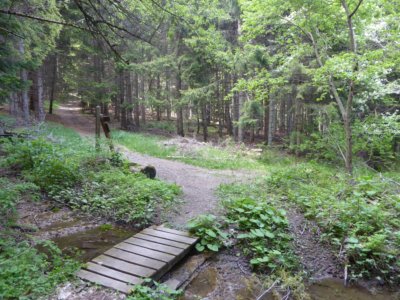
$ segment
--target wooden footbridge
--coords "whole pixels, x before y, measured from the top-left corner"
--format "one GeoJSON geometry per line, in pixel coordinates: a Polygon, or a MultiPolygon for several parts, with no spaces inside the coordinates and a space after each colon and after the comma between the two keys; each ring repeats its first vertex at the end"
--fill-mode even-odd
{"type": "Polygon", "coordinates": [[[197,242],[197,238],[191,237],[189,233],[175,230],[162,226],[158,226],[145,229],[128,239],[121,242],[86,264],[83,269],[79,271],[77,275],[82,279],[126,293],[130,292],[134,285],[143,283],[144,279],[149,278],[156,280],[162,276],[190,251],[193,245],[197,242]]]}

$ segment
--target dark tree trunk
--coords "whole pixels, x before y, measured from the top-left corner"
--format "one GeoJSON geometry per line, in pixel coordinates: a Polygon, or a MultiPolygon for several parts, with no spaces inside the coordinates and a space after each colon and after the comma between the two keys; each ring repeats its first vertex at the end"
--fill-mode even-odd
{"type": "Polygon", "coordinates": [[[134,80],[134,105],[133,112],[134,118],[133,116],[134,124],[138,129],[140,126],[140,114],[139,95],[139,76],[135,72],[133,82],[134,80]]]}
{"type": "Polygon", "coordinates": [[[51,86],[49,104],[49,114],[52,114],[53,112],[53,106],[55,94],[57,79],[58,58],[58,56],[56,52],[53,56],[53,64],[51,86]]]}

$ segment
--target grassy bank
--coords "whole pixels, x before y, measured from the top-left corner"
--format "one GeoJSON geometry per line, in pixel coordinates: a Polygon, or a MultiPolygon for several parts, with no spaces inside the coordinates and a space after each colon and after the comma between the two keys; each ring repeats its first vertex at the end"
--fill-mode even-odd
{"type": "Polygon", "coordinates": [[[323,239],[329,242],[348,270],[349,279],[353,280],[362,279],[372,279],[394,285],[400,283],[400,214],[399,175],[395,172],[389,172],[385,174],[378,173],[365,168],[357,168],[353,180],[349,180],[348,176],[339,168],[319,163],[303,161],[296,164],[270,164],[268,167],[270,171],[266,176],[251,184],[222,185],[219,192],[222,200],[227,203],[245,198],[261,203],[265,203],[283,208],[294,206],[300,208],[306,217],[315,221],[321,230],[323,239]]]}

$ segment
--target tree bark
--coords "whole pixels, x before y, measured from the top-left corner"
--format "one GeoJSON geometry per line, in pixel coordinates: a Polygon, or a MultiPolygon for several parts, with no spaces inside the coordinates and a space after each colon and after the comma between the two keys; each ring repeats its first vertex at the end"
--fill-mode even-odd
{"type": "Polygon", "coordinates": [[[52,114],[53,112],[53,106],[55,94],[57,79],[58,60],[58,56],[56,52],[53,56],[53,63],[52,76],[51,87],[49,103],[49,114],[52,114]]]}
{"type": "Polygon", "coordinates": [[[139,95],[139,78],[138,74],[135,73],[133,78],[134,86],[134,104],[133,113],[134,117],[133,118],[134,124],[138,129],[140,126],[140,114],[139,95]]]}
{"type": "MultiPolygon", "coordinates": [[[[30,116],[29,107],[29,98],[27,88],[23,88],[23,89],[20,93],[20,94],[22,113],[23,122],[28,125],[30,116]]],[[[18,43],[18,49],[21,57],[24,61],[25,50],[24,46],[24,42],[21,38],[18,43]]],[[[21,69],[21,73],[20,73],[22,84],[26,84],[28,80],[28,74],[26,70],[25,69],[21,69]]]]}
{"type": "Polygon", "coordinates": [[[273,95],[270,95],[269,108],[269,115],[268,120],[269,118],[268,131],[268,146],[272,146],[273,142],[273,137],[275,130],[275,100],[273,95]]]}
{"type": "MultiPolygon", "coordinates": [[[[177,103],[177,121],[176,125],[177,129],[177,134],[183,137],[184,135],[183,115],[183,109],[181,104],[180,103],[177,103]]],[[[181,97],[181,92],[182,86],[181,73],[180,66],[178,66],[178,70],[176,76],[176,98],[178,102],[180,102],[179,101],[181,97]]]]}
{"type": "Polygon", "coordinates": [[[35,114],[36,119],[40,122],[43,122],[45,118],[45,115],[43,101],[43,83],[42,68],[40,68],[32,72],[33,82],[33,84],[31,88],[34,108],[35,114]]]}

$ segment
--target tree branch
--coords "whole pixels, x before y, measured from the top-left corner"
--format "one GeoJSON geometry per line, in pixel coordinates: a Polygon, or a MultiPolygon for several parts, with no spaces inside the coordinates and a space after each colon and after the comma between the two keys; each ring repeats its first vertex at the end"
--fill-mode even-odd
{"type": "Polygon", "coordinates": [[[361,5],[364,0],[360,0],[358,4],[354,10],[348,15],[348,18],[352,18],[356,12],[357,12],[361,5]]]}
{"type": "Polygon", "coordinates": [[[66,26],[75,28],[81,30],[91,32],[93,33],[93,31],[87,28],[81,26],[66,22],[59,21],[48,19],[43,18],[22,13],[14,11],[0,9],[0,13],[2,14],[13,15],[19,17],[31,19],[38,21],[49,23],[66,26]]]}

